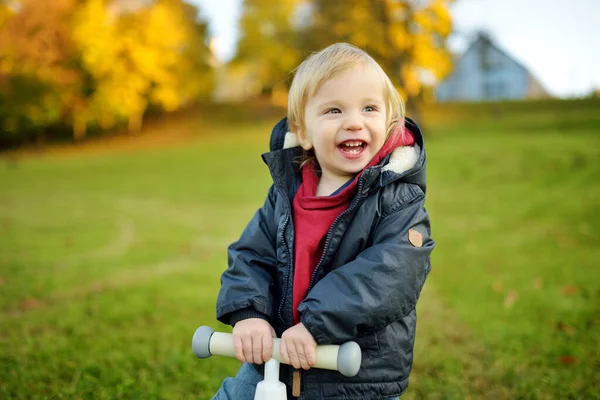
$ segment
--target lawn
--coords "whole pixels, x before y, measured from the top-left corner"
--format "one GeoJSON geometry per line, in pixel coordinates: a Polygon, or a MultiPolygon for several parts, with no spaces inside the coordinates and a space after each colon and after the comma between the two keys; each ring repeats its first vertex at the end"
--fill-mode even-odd
{"type": "MultiPolygon", "coordinates": [[[[226,246],[237,237],[262,200],[271,181],[259,153],[266,151],[272,118],[260,123],[211,124],[201,115],[176,127],[190,132],[186,137],[163,146],[126,146],[90,152],[87,147],[40,157],[0,157],[0,398],[72,398],[209,399],[225,376],[234,374],[240,363],[229,359],[194,359],[189,341],[197,325],[210,325],[219,330],[228,329],[215,321],[215,304],[220,275],[227,263],[226,246]]],[[[433,269],[418,306],[419,318],[415,362],[407,399],[513,399],[600,398],[600,122],[598,102],[550,102],[546,103],[452,106],[425,113],[428,157],[428,206],[437,247],[433,255],[433,269]]]]}

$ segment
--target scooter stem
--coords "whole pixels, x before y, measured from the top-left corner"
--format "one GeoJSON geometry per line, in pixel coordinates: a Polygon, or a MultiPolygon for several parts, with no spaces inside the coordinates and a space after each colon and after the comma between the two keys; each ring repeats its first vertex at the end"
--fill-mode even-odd
{"type": "Polygon", "coordinates": [[[272,358],[270,360],[266,361],[264,369],[264,380],[268,382],[279,382],[279,377],[280,365],[279,361],[276,360],[272,358]]]}
{"type": "Polygon", "coordinates": [[[254,400],[287,400],[287,390],[285,384],[279,381],[279,372],[280,362],[274,359],[270,359],[265,363],[264,380],[259,382],[257,385],[255,393],[254,400]]]}

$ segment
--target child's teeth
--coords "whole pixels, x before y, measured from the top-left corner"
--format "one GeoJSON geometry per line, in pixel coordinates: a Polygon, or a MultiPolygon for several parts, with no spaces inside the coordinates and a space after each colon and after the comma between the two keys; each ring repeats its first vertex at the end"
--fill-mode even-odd
{"type": "Polygon", "coordinates": [[[360,141],[355,141],[353,142],[344,142],[341,146],[344,150],[345,151],[351,154],[357,154],[361,152],[364,144],[364,142],[360,141]]]}

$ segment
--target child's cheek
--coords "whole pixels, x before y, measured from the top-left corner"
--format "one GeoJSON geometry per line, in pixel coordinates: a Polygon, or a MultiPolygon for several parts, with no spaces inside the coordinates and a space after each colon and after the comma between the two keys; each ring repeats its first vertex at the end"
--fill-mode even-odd
{"type": "Polygon", "coordinates": [[[317,133],[321,133],[330,129],[334,124],[334,120],[329,117],[325,117],[320,119],[314,124],[316,134],[317,133]]]}

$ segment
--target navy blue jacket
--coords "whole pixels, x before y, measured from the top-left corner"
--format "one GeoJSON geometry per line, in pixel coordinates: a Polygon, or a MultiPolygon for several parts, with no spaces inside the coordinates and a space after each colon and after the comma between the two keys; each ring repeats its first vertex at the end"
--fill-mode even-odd
{"type": "MultiPolygon", "coordinates": [[[[338,372],[314,369],[302,372],[301,399],[343,399],[364,400],[383,399],[402,394],[406,389],[412,364],[416,324],[416,303],[430,268],[430,255],[435,245],[431,238],[429,217],[424,207],[426,157],[421,132],[414,122],[407,118],[406,126],[415,136],[415,147],[398,147],[378,165],[365,170],[359,179],[358,190],[349,207],[333,223],[327,235],[323,255],[312,277],[308,294],[299,307],[301,320],[319,344],[339,344],[353,339],[361,346],[363,359],[359,373],[350,379],[338,372]]],[[[223,274],[217,304],[217,317],[221,322],[233,325],[241,319],[252,317],[264,318],[273,326],[278,336],[293,325],[292,306],[292,293],[294,250],[294,234],[292,212],[292,200],[301,183],[301,175],[296,161],[302,152],[292,134],[286,132],[286,119],[275,125],[271,138],[270,151],[262,156],[269,168],[273,181],[264,205],[258,210],[238,240],[228,248],[229,267],[223,274]]],[[[293,368],[282,365],[281,378],[289,387],[293,368]]]]}

